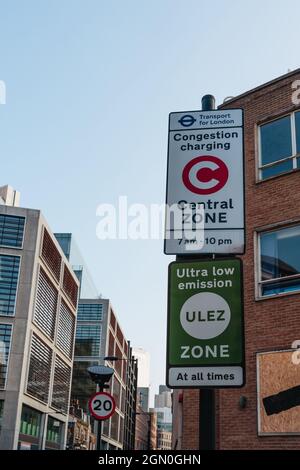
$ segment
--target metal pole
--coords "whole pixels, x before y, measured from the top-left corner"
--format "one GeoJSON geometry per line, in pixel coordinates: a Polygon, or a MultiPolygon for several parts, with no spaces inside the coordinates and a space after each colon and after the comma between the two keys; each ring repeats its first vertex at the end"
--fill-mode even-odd
{"type": "Polygon", "coordinates": [[[97,433],[97,443],[96,447],[99,452],[101,449],[101,443],[102,427],[102,420],[98,420],[97,433]]]}
{"type": "MultiPolygon", "coordinates": [[[[214,450],[215,448],[215,393],[214,389],[203,389],[199,388],[199,450],[214,450]]],[[[202,111],[209,111],[215,109],[215,99],[213,95],[208,94],[203,96],[201,101],[202,105],[202,111]]],[[[182,261],[194,259],[199,261],[205,259],[207,260],[210,256],[209,254],[197,255],[196,254],[187,256],[183,255],[176,255],[176,261],[182,261]]],[[[215,259],[216,256],[213,254],[211,259],[215,259]]]]}
{"type": "MultiPolygon", "coordinates": [[[[199,389],[199,450],[215,450],[215,389],[199,389]]],[[[202,110],[207,111],[215,109],[215,99],[213,95],[204,95],[202,98],[202,110]]]]}

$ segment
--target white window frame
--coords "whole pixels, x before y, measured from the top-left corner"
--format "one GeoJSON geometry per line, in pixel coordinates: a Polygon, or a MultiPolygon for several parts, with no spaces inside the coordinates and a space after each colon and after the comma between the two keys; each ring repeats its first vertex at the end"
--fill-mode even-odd
{"type": "Polygon", "coordinates": [[[297,158],[300,157],[300,152],[297,153],[296,131],[295,122],[295,113],[300,112],[300,108],[292,112],[282,115],[268,121],[262,123],[257,126],[258,150],[258,181],[265,181],[272,178],[283,175],[300,168],[300,167],[297,167],[297,158]],[[291,133],[292,145],[292,155],[289,156],[264,165],[262,163],[261,133],[261,129],[264,125],[269,124],[283,118],[290,116],[291,133]],[[289,161],[287,160],[292,160],[292,169],[287,171],[276,174],[265,178],[262,177],[263,170],[270,168],[284,162],[289,161]]]}
{"type": "Polygon", "coordinates": [[[264,295],[262,293],[262,286],[278,281],[283,281],[296,279],[300,279],[300,273],[288,276],[270,279],[266,280],[262,280],[261,261],[261,248],[260,237],[264,234],[273,232],[277,232],[281,230],[290,228],[295,227],[300,227],[300,221],[295,222],[295,223],[287,225],[279,225],[266,228],[260,230],[256,230],[254,244],[256,252],[255,261],[255,278],[256,276],[255,282],[256,290],[255,294],[256,300],[263,300],[271,298],[284,296],[291,295],[295,295],[300,293],[300,286],[298,290],[293,290],[279,293],[264,295]]]}

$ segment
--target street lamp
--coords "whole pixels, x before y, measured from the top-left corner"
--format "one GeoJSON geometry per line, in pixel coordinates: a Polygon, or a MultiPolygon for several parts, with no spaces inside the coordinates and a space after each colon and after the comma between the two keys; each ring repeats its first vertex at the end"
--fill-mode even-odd
{"type": "Polygon", "coordinates": [[[126,358],[120,358],[117,356],[111,355],[113,356],[106,356],[105,355],[104,360],[112,362],[117,361],[128,361],[128,359],[126,358]]]}
{"type": "MultiPolygon", "coordinates": [[[[103,392],[103,390],[109,388],[108,382],[109,382],[114,373],[114,369],[106,366],[99,365],[97,366],[92,366],[87,369],[90,376],[91,380],[97,384],[97,392],[103,392]]],[[[99,450],[101,449],[101,443],[102,425],[102,421],[98,419],[97,428],[97,440],[96,449],[99,450]]]]}

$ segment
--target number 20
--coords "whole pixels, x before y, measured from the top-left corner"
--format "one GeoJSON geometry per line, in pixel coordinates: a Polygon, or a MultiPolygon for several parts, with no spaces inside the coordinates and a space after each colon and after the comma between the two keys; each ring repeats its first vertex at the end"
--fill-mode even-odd
{"type": "Polygon", "coordinates": [[[110,411],[112,408],[112,404],[110,400],[104,400],[102,404],[102,401],[98,399],[94,401],[94,405],[93,407],[95,411],[101,411],[103,405],[103,409],[106,411],[110,411]]]}

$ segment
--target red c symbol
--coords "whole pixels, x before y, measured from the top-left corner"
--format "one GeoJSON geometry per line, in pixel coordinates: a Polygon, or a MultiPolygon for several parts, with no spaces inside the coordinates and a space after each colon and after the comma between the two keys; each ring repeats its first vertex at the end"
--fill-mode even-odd
{"type": "Polygon", "coordinates": [[[198,156],[192,160],[185,166],[183,170],[182,177],[183,182],[187,189],[194,193],[202,195],[206,195],[214,193],[218,191],[224,187],[228,179],[229,174],[228,169],[226,165],[222,160],[217,157],[213,156],[198,156]],[[193,184],[190,179],[190,173],[193,167],[198,164],[204,162],[211,162],[218,166],[214,169],[207,167],[203,167],[199,169],[196,173],[196,179],[201,183],[206,183],[214,179],[218,181],[213,187],[208,188],[202,187],[198,187],[193,184]]]}

